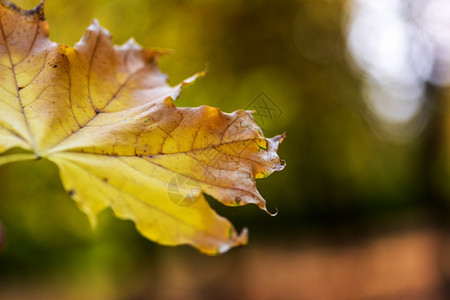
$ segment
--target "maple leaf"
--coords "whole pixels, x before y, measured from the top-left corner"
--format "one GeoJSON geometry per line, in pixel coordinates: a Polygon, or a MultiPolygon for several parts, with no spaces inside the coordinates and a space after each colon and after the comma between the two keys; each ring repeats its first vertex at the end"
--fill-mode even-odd
{"type": "Polygon", "coordinates": [[[178,97],[182,88],[204,74],[200,73],[173,87],[167,84],[165,75],[158,70],[157,61],[164,51],[143,49],[132,40],[121,46],[113,46],[109,33],[94,21],[74,48],[49,41],[49,29],[43,13],[43,1],[35,9],[23,10],[10,2],[2,1],[0,7],[0,154],[0,164],[22,160],[44,158],[53,162],[58,166],[63,185],[94,226],[97,214],[109,206],[118,218],[134,220],[138,230],[147,238],[165,245],[189,244],[208,254],[222,253],[230,248],[248,242],[245,228],[239,235],[230,222],[211,209],[203,194],[209,194],[227,206],[238,206],[253,203],[266,210],[265,201],[256,189],[255,178],[264,177],[283,168],[276,151],[284,135],[266,139],[248,111],[237,111],[227,114],[214,107],[178,108],[171,101],[178,97]],[[11,148],[23,148],[30,153],[11,153],[11,148]]]}

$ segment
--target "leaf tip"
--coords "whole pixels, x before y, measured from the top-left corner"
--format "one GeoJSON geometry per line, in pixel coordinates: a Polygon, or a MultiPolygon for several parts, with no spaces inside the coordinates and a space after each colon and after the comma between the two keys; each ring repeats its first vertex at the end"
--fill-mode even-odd
{"type": "Polygon", "coordinates": [[[98,227],[98,220],[96,215],[91,213],[90,213],[88,214],[87,214],[90,225],[93,231],[96,231],[98,227]]]}
{"type": "Polygon", "coordinates": [[[219,246],[216,254],[222,254],[230,250],[231,248],[246,245],[248,242],[248,230],[247,228],[243,228],[240,234],[236,234],[236,233],[233,229],[230,239],[230,241],[219,246]]]}
{"type": "Polygon", "coordinates": [[[188,86],[193,84],[197,79],[205,76],[207,72],[207,68],[204,68],[206,69],[202,71],[197,73],[190,77],[186,79],[181,82],[182,87],[188,86]]]}
{"type": "Polygon", "coordinates": [[[286,136],[286,132],[282,133],[284,134],[278,135],[271,139],[274,140],[276,142],[278,142],[278,144],[282,143],[286,136]]]}
{"type": "Polygon", "coordinates": [[[266,211],[270,216],[274,217],[278,215],[278,209],[279,208],[275,207],[275,212],[273,212],[273,213],[269,211],[266,209],[266,211]]]}
{"type": "Polygon", "coordinates": [[[93,231],[96,231],[98,227],[98,219],[96,214],[89,209],[88,209],[85,207],[80,207],[81,210],[87,215],[89,223],[93,231]]]}
{"type": "Polygon", "coordinates": [[[95,19],[92,19],[91,23],[87,29],[87,32],[99,32],[105,35],[109,38],[111,38],[111,34],[110,33],[106,28],[102,27],[98,19],[94,18],[95,19]]]}
{"type": "Polygon", "coordinates": [[[92,229],[95,231],[97,229],[98,225],[98,221],[96,213],[92,211],[89,207],[83,204],[83,202],[78,200],[77,197],[78,197],[77,193],[75,189],[71,189],[67,190],[71,198],[72,198],[76,201],[78,206],[87,216],[92,229]]]}
{"type": "Polygon", "coordinates": [[[268,214],[273,217],[278,215],[278,209],[279,208],[275,207],[275,211],[274,212],[270,212],[267,208],[266,203],[267,202],[263,201],[257,204],[260,209],[264,211],[268,214]]]}
{"type": "MultiPolygon", "coordinates": [[[[275,152],[278,151],[279,145],[282,143],[286,136],[286,133],[282,133],[284,134],[278,135],[270,139],[269,140],[270,146],[275,152]]],[[[284,169],[286,165],[286,161],[282,160],[279,160],[279,158],[278,158],[278,162],[274,168],[275,171],[280,171],[284,169]]]]}
{"type": "Polygon", "coordinates": [[[236,240],[237,243],[234,245],[238,246],[242,246],[247,244],[248,242],[248,230],[245,226],[237,237],[236,240]]]}
{"type": "Polygon", "coordinates": [[[99,19],[93,18],[95,19],[92,19],[91,23],[87,29],[89,31],[96,31],[101,29],[101,26],[98,20],[99,19]]]}
{"type": "Polygon", "coordinates": [[[128,45],[130,47],[137,48],[141,48],[139,44],[136,41],[134,37],[130,37],[125,43],[124,45],[128,45]]]}
{"type": "Polygon", "coordinates": [[[171,96],[169,96],[165,98],[164,101],[165,105],[170,108],[176,107],[175,106],[175,104],[171,101],[174,101],[174,98],[171,96]]]}

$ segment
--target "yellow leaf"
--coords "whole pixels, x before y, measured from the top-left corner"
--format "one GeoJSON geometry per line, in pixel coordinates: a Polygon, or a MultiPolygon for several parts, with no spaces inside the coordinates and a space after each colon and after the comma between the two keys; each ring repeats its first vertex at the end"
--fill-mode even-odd
{"type": "Polygon", "coordinates": [[[142,49],[132,40],[121,46],[113,46],[109,33],[94,21],[74,48],[52,42],[48,38],[48,26],[44,16],[42,3],[34,9],[25,11],[3,0],[0,6],[0,153],[18,147],[30,151],[35,154],[13,154],[0,157],[0,164],[24,159],[45,158],[55,163],[59,168],[63,185],[95,227],[97,214],[109,206],[118,217],[134,221],[138,230],[147,238],[165,245],[189,244],[208,254],[222,253],[230,248],[247,243],[247,231],[238,234],[231,223],[214,212],[209,206],[203,195],[207,193],[226,205],[235,206],[253,203],[266,210],[265,202],[257,190],[254,179],[264,177],[273,172],[283,169],[276,151],[284,135],[266,139],[248,111],[237,111],[227,115],[214,107],[178,108],[171,101],[179,96],[181,88],[204,74],[200,73],[173,87],[167,84],[165,75],[158,70],[157,61],[164,51],[142,49]]]}

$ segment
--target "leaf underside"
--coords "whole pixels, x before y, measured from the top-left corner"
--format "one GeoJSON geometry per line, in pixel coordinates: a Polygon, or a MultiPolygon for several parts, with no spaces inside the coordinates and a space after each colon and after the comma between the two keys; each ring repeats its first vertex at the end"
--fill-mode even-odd
{"type": "Polygon", "coordinates": [[[110,34],[94,20],[74,48],[49,41],[49,28],[43,12],[43,2],[31,10],[23,10],[5,0],[0,2],[0,153],[19,147],[34,154],[14,154],[0,156],[0,164],[26,159],[45,158],[58,165],[64,187],[95,226],[98,212],[110,207],[119,218],[132,220],[145,237],[165,245],[189,244],[208,254],[217,254],[247,242],[247,233],[245,229],[239,234],[228,220],[218,215],[210,207],[204,197],[206,193],[227,206],[239,206],[252,203],[265,210],[265,201],[256,189],[255,180],[283,169],[276,151],[284,135],[266,139],[248,111],[239,110],[229,114],[212,107],[178,108],[171,102],[180,95],[181,89],[203,74],[199,73],[173,87],[167,84],[166,75],[158,71],[157,62],[163,51],[143,49],[132,40],[121,46],[112,45],[110,34]]]}

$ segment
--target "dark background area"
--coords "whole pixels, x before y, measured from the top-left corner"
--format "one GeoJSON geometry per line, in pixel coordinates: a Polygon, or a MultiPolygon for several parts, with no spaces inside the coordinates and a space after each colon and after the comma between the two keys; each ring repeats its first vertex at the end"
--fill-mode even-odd
{"type": "MultiPolygon", "coordinates": [[[[238,229],[248,227],[250,231],[249,245],[217,257],[207,257],[186,246],[171,248],[157,245],[141,237],[130,222],[116,219],[109,210],[100,214],[98,230],[93,231],[85,217],[63,189],[55,166],[46,161],[17,163],[0,167],[0,217],[5,238],[0,254],[0,299],[315,299],[448,299],[450,288],[450,243],[448,225],[450,190],[450,99],[446,69],[450,54],[439,45],[449,32],[419,16],[418,12],[434,12],[429,7],[443,1],[404,1],[398,15],[408,34],[405,43],[396,46],[402,35],[377,40],[383,19],[371,27],[355,17],[368,1],[308,1],[304,0],[268,1],[82,0],[76,1],[47,0],[45,5],[51,40],[73,46],[94,17],[110,31],[116,44],[123,44],[131,35],[144,47],[175,49],[174,53],[161,60],[160,67],[169,77],[169,83],[175,84],[208,66],[208,75],[183,91],[176,104],[180,106],[212,105],[229,112],[242,108],[255,109],[267,138],[286,132],[287,136],[278,153],[287,163],[286,169],[257,182],[271,212],[278,208],[278,216],[271,217],[253,206],[227,208],[209,198],[211,206],[234,222],[238,229]],[[422,87],[420,98],[402,98],[410,73],[399,71],[429,66],[427,76],[420,73],[413,85],[422,87]],[[361,28],[368,32],[355,45],[368,45],[385,55],[380,58],[355,51],[353,32],[361,28]],[[396,60],[403,61],[396,74],[377,66],[396,66],[396,60]],[[405,118],[415,99],[421,102],[416,111],[405,118]],[[383,96],[374,104],[374,85],[383,96]],[[428,52],[410,52],[423,44],[428,52]],[[414,37],[416,33],[427,37],[426,44],[414,37]],[[379,113],[384,110],[396,112],[388,118],[379,113]],[[254,107],[264,97],[266,106],[254,107]],[[403,56],[394,50],[406,48],[403,56]],[[390,64],[383,62],[384,56],[392,60],[390,64]],[[269,116],[267,108],[278,112],[269,116]]],[[[450,7],[444,5],[435,19],[450,17],[450,7]]],[[[38,1],[16,1],[21,7],[32,8],[38,1]]],[[[378,17],[376,10],[360,17],[363,21],[378,17]]]]}

